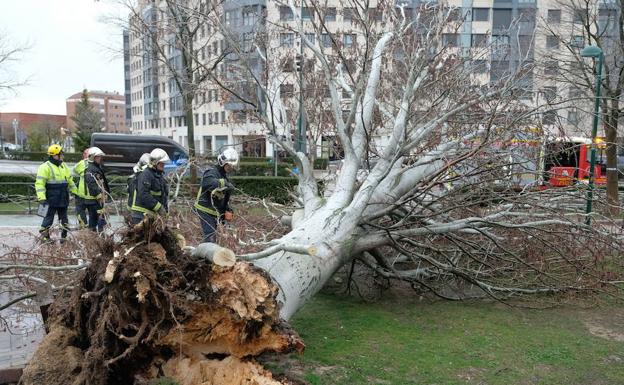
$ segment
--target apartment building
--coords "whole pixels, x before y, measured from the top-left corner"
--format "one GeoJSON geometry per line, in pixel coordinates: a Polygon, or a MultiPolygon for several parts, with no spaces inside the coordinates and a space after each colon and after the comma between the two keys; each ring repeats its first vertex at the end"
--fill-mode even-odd
{"type": "MultiPolygon", "coordinates": [[[[88,92],[88,98],[90,103],[102,116],[102,126],[101,130],[110,133],[128,133],[129,130],[126,124],[126,106],[125,97],[117,92],[101,91],[92,90],[88,92]]],[[[82,96],[82,92],[78,92],[66,99],[67,123],[67,127],[71,130],[75,130],[75,123],[72,118],[75,114],[76,110],[76,106],[81,100],[82,96]]]]}
{"type": "MultiPolygon", "coordinates": [[[[451,0],[446,5],[454,9],[460,28],[450,31],[444,37],[445,45],[459,49],[483,82],[494,82],[522,68],[528,72],[518,85],[520,96],[529,106],[539,106],[540,119],[535,122],[554,134],[567,130],[567,135],[586,134],[591,107],[584,108],[584,103],[590,103],[591,92],[582,91],[586,98],[572,103],[557,103],[580,91],[573,85],[556,76],[555,64],[560,53],[565,57],[563,44],[557,45],[550,34],[555,27],[562,32],[559,39],[571,42],[581,49],[587,38],[574,26],[579,20],[578,13],[566,6],[567,2],[555,0],[451,0]],[[471,60],[469,56],[477,47],[486,47],[490,54],[471,60]]],[[[236,68],[241,62],[259,78],[271,78],[267,72],[277,68],[284,73],[281,95],[290,96],[288,109],[297,109],[298,75],[293,69],[294,57],[298,50],[297,18],[291,9],[280,2],[260,0],[225,0],[216,13],[225,30],[218,29],[207,17],[205,25],[199,26],[194,42],[197,58],[210,64],[223,55],[224,59],[216,65],[218,75],[236,85],[239,93],[252,101],[262,98],[253,82],[236,81],[236,68]],[[262,49],[253,42],[258,33],[267,37],[262,49]],[[278,67],[273,65],[276,60],[284,63],[278,67]],[[235,41],[237,50],[229,50],[235,41]]],[[[153,45],[141,33],[128,32],[127,81],[129,85],[131,128],[134,134],[165,135],[187,146],[189,141],[180,92],[168,72],[168,68],[180,68],[180,52],[174,44],[167,45],[169,65],[163,65],[153,45]]],[[[237,145],[246,156],[271,156],[273,148],[263,135],[265,129],[254,117],[254,107],[230,96],[213,84],[198,91],[193,106],[196,151],[208,155],[227,145],[237,145]]],[[[353,22],[354,10],[341,0],[327,0],[321,14],[306,6],[295,9],[301,13],[307,37],[326,48],[338,45],[344,51],[363,42],[353,22]],[[328,32],[316,37],[306,22],[321,17],[328,32]]],[[[396,2],[371,2],[368,16],[382,28],[387,5],[402,6],[407,17],[414,17],[423,1],[404,0],[396,2]]],[[[140,13],[141,19],[165,23],[162,1],[142,1],[140,13]]],[[[599,3],[593,11],[598,16],[611,18],[619,12],[616,2],[608,0],[599,3]]],[[[320,135],[317,139],[317,156],[332,156],[330,135],[320,135]]],[[[319,85],[310,83],[304,85],[304,91],[319,85]]],[[[560,66],[574,67],[574,63],[556,63],[560,66]]],[[[303,57],[311,57],[311,53],[304,49],[303,57]]]]}

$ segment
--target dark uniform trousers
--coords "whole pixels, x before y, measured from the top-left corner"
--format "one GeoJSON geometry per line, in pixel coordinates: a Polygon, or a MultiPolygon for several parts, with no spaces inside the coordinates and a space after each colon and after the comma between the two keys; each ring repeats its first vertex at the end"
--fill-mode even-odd
{"type": "Polygon", "coordinates": [[[69,225],[68,217],[67,213],[69,208],[66,206],[64,207],[49,207],[46,215],[44,218],[41,226],[43,230],[41,232],[45,237],[49,237],[49,229],[52,225],[54,220],[55,215],[58,215],[58,218],[61,224],[61,237],[66,239],[69,225]]]}

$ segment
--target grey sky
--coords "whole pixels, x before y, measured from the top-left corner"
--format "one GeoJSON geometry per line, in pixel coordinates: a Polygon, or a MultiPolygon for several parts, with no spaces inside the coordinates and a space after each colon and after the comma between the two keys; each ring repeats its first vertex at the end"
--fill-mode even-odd
{"type": "Polygon", "coordinates": [[[28,43],[31,47],[20,62],[13,65],[11,71],[21,78],[30,78],[29,85],[19,89],[19,94],[0,101],[0,112],[24,112],[62,114],[66,114],[65,99],[86,87],[88,89],[124,92],[123,61],[120,53],[122,46],[122,34],[118,28],[102,22],[102,17],[111,15],[122,16],[125,11],[108,3],[91,0],[0,0],[0,34],[8,36],[8,40],[20,44],[28,43]]]}

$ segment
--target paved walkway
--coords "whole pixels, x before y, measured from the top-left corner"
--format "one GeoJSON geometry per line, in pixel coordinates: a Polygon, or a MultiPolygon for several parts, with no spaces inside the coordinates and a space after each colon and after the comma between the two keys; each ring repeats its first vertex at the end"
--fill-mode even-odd
{"type": "MultiPolygon", "coordinates": [[[[0,316],[7,322],[0,324],[0,379],[3,370],[13,368],[20,368],[24,367],[33,354],[44,335],[41,317],[38,312],[29,312],[23,308],[10,307],[0,312],[0,316]]],[[[18,247],[26,249],[33,246],[37,240],[38,230],[41,223],[41,218],[34,215],[0,215],[0,255],[14,247],[18,247]]],[[[113,229],[123,225],[123,217],[113,215],[110,219],[113,229]]],[[[0,304],[6,303],[12,298],[4,291],[0,296],[0,304]]],[[[75,221],[70,218],[70,226],[75,226],[75,221]]]]}

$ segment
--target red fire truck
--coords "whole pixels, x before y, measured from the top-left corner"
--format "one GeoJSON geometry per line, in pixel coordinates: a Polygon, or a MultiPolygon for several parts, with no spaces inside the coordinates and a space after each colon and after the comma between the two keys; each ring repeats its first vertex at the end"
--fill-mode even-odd
{"type": "MultiPolygon", "coordinates": [[[[584,183],[588,182],[589,176],[591,149],[591,139],[580,137],[565,137],[546,140],[543,146],[543,158],[544,162],[543,169],[545,173],[544,178],[544,187],[563,187],[572,185],[577,182],[584,183]]],[[[594,169],[594,183],[597,185],[606,185],[606,164],[605,145],[604,138],[596,138],[596,161],[594,169]]]]}

